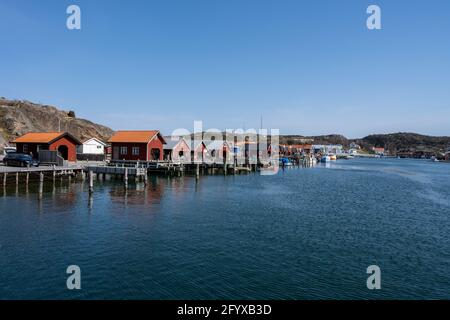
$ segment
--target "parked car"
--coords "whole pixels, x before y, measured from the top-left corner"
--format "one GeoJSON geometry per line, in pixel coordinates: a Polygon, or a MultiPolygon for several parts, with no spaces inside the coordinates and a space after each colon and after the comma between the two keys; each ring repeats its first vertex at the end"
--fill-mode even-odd
{"type": "Polygon", "coordinates": [[[26,154],[18,153],[9,153],[3,158],[3,162],[5,166],[9,166],[30,167],[38,167],[39,165],[39,161],[35,159],[33,159],[30,155],[26,154]]]}

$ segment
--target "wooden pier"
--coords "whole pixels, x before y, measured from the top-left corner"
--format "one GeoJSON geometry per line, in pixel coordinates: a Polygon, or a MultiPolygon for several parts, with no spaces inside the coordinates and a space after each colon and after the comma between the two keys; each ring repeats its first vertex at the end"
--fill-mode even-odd
{"type": "Polygon", "coordinates": [[[125,176],[125,174],[132,176],[136,176],[138,177],[143,176],[147,174],[147,170],[146,168],[138,167],[126,167],[104,166],[87,166],[83,168],[84,173],[85,172],[90,172],[91,170],[94,174],[101,175],[118,175],[125,176]]]}
{"type": "Polygon", "coordinates": [[[58,177],[62,182],[62,178],[66,178],[70,181],[82,172],[82,166],[77,166],[61,167],[53,166],[45,167],[19,168],[0,166],[0,176],[2,177],[1,181],[4,191],[8,185],[15,184],[17,193],[19,186],[24,186],[28,191],[29,183],[38,183],[38,199],[41,200],[43,195],[43,189],[44,181],[50,181],[54,186],[58,177]]]}
{"type": "Polygon", "coordinates": [[[74,177],[78,173],[82,171],[82,166],[64,167],[60,167],[52,166],[54,167],[22,168],[6,167],[2,166],[0,169],[0,176],[2,176],[2,183],[4,187],[10,182],[14,181],[17,185],[21,183],[28,185],[30,181],[39,180],[46,177],[54,180],[58,177],[74,177]]]}
{"type": "Polygon", "coordinates": [[[48,166],[25,168],[20,168],[0,166],[0,181],[5,189],[7,185],[15,184],[17,188],[21,185],[25,185],[28,189],[28,185],[33,182],[39,183],[39,187],[40,199],[42,196],[43,186],[44,182],[55,184],[57,178],[61,179],[66,178],[70,181],[87,181],[89,184],[89,192],[91,195],[94,191],[94,180],[106,180],[106,178],[117,180],[121,179],[127,189],[130,177],[133,182],[143,182],[147,186],[148,179],[148,175],[160,174],[168,176],[176,176],[191,175],[195,176],[197,181],[203,175],[223,174],[224,175],[247,174],[258,170],[257,164],[240,165],[225,163],[214,163],[210,164],[202,163],[179,163],[166,161],[154,162],[138,162],[123,161],[119,163],[107,163],[92,165],[88,163],[79,163],[76,165],[59,167],[57,166],[48,166]]]}

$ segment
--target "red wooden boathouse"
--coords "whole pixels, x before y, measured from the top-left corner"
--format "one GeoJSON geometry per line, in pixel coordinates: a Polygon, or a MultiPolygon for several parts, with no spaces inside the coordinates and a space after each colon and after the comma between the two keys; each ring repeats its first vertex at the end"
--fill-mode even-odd
{"type": "Polygon", "coordinates": [[[15,139],[12,143],[16,143],[17,153],[24,153],[32,155],[34,158],[38,158],[39,152],[41,150],[58,151],[61,156],[66,160],[74,162],[77,160],[77,146],[81,145],[81,142],[74,136],[67,132],[31,132],[15,139]]]}
{"type": "Polygon", "coordinates": [[[111,144],[112,150],[112,160],[144,161],[163,160],[163,146],[166,142],[158,130],[151,130],[147,131],[118,131],[112,136],[108,142],[111,144]]]}

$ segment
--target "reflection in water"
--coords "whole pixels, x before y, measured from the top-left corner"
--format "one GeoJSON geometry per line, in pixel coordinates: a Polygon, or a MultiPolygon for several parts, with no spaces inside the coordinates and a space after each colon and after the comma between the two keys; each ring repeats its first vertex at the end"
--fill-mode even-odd
{"type": "Polygon", "coordinates": [[[55,182],[51,181],[39,182],[30,182],[29,185],[15,185],[3,186],[2,195],[5,198],[13,196],[17,198],[23,197],[27,198],[36,197],[40,209],[42,209],[42,200],[51,199],[54,210],[63,210],[69,206],[74,206],[86,196],[89,210],[95,209],[94,202],[95,198],[100,194],[104,195],[106,190],[111,202],[126,206],[159,204],[164,195],[165,190],[170,189],[175,198],[182,199],[187,192],[192,190],[199,191],[201,184],[191,177],[168,177],[150,176],[146,185],[144,182],[129,183],[126,188],[122,181],[110,180],[97,180],[95,186],[93,195],[89,197],[87,181],[80,182],[56,179],[55,182]]]}
{"type": "Polygon", "coordinates": [[[93,196],[90,192],[88,196],[89,197],[88,204],[89,214],[92,214],[93,204],[94,203],[93,196]]]}
{"type": "Polygon", "coordinates": [[[82,194],[82,183],[70,183],[66,180],[62,184],[49,181],[44,183],[36,182],[31,182],[27,185],[17,185],[15,184],[3,187],[2,195],[5,198],[13,196],[16,198],[20,198],[31,199],[35,198],[40,206],[46,198],[51,199],[53,207],[58,210],[77,204],[77,197],[82,194]]]}
{"type": "Polygon", "coordinates": [[[109,191],[109,197],[112,202],[117,203],[124,204],[125,206],[132,205],[140,205],[144,204],[147,205],[150,203],[159,203],[164,193],[165,184],[164,181],[166,180],[150,179],[147,186],[145,186],[144,183],[130,184],[127,188],[121,183],[116,183],[111,185],[109,191]]]}
{"type": "Polygon", "coordinates": [[[121,181],[96,181],[94,193],[89,197],[88,184],[56,180],[56,186],[50,181],[44,181],[42,201],[38,199],[39,183],[31,183],[28,190],[23,186],[8,185],[0,199],[0,265],[1,275],[0,298],[19,298],[188,299],[267,299],[271,298],[290,299],[428,298],[432,299],[449,298],[448,250],[449,246],[450,210],[445,200],[450,198],[448,187],[450,172],[446,167],[408,161],[355,160],[331,163],[330,169],[324,165],[309,169],[289,168],[279,175],[263,177],[257,174],[229,176],[202,176],[197,183],[195,177],[149,177],[148,184],[130,182],[127,191],[121,181]],[[391,285],[376,293],[365,290],[365,270],[374,261],[381,264],[391,285]],[[65,268],[71,263],[80,264],[88,277],[81,292],[65,291],[65,268]],[[404,172],[412,172],[427,179],[412,179],[404,172]]]}

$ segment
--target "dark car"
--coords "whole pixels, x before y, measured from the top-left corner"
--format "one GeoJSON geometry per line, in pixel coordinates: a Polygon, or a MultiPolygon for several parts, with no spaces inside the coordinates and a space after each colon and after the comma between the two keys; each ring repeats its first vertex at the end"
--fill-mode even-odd
{"type": "Polygon", "coordinates": [[[3,163],[7,166],[31,167],[38,167],[39,165],[39,161],[38,161],[27,154],[15,153],[8,153],[3,159],[3,163]]]}

